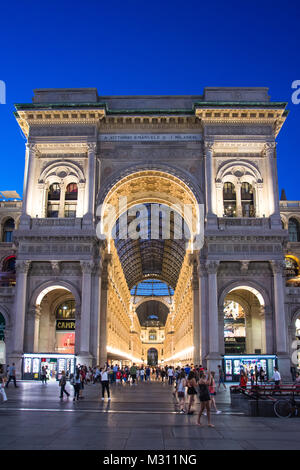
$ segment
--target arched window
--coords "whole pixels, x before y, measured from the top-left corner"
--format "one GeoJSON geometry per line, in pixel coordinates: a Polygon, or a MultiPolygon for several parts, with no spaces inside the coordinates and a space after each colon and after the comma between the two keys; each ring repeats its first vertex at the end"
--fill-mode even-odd
{"type": "Polygon", "coordinates": [[[12,242],[13,236],[13,232],[15,228],[15,223],[13,219],[11,218],[5,221],[3,228],[3,242],[12,242]]]}
{"type": "Polygon", "coordinates": [[[78,196],[78,187],[76,183],[71,183],[67,186],[65,196],[65,200],[70,200],[74,201],[77,200],[78,196]]]}
{"type": "Polygon", "coordinates": [[[71,300],[70,300],[63,302],[56,310],[56,318],[59,319],[75,319],[75,301],[71,300]]]}
{"type": "Polygon", "coordinates": [[[15,256],[10,256],[4,260],[3,265],[2,271],[5,272],[10,272],[14,273],[15,272],[15,268],[16,260],[15,256]]]}
{"type": "MultiPolygon", "coordinates": [[[[4,316],[0,313],[0,341],[4,341],[5,339],[5,328],[6,324],[4,316]]],[[[1,364],[1,360],[0,362],[1,364]]]]}
{"type": "Polygon", "coordinates": [[[59,200],[60,200],[60,187],[59,183],[52,183],[54,184],[50,185],[48,193],[48,201],[59,200]]]}
{"type": "Polygon", "coordinates": [[[243,182],[241,188],[241,195],[242,213],[243,217],[254,217],[255,215],[254,200],[254,194],[252,185],[246,182],[243,182]]]}
{"type": "Polygon", "coordinates": [[[290,218],[288,223],[289,241],[292,242],[299,242],[300,240],[300,233],[299,222],[294,218],[290,218]]]}
{"type": "Polygon", "coordinates": [[[149,341],[156,341],[157,339],[157,335],[155,330],[150,330],[149,333],[149,341]]]}
{"type": "Polygon", "coordinates": [[[223,187],[223,191],[224,211],[224,216],[227,217],[235,217],[236,215],[236,192],[234,184],[230,182],[226,182],[223,187]]]}
{"type": "Polygon", "coordinates": [[[48,194],[48,198],[47,217],[50,218],[58,218],[59,216],[59,203],[61,192],[59,183],[53,183],[49,188],[48,194]]]}

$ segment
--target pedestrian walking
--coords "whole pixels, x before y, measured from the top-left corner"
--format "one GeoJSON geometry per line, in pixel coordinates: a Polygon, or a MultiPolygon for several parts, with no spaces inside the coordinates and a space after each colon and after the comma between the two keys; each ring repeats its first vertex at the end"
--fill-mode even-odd
{"type": "Polygon", "coordinates": [[[273,376],[271,380],[274,380],[275,384],[275,391],[280,391],[281,394],[280,387],[281,379],[281,375],[277,367],[275,367],[273,376]]]}
{"type": "Polygon", "coordinates": [[[63,393],[65,393],[69,398],[70,394],[65,390],[66,382],[66,377],[64,369],[61,373],[61,377],[59,381],[60,391],[60,399],[63,399],[63,393]]]}
{"type": "Polygon", "coordinates": [[[42,366],[41,373],[41,382],[47,384],[47,374],[46,370],[44,366],[42,366]]]}
{"type": "Polygon", "coordinates": [[[240,377],[240,387],[242,390],[246,390],[248,379],[247,373],[243,370],[241,370],[240,377]]]}
{"type": "Polygon", "coordinates": [[[204,372],[200,373],[199,383],[199,387],[200,409],[197,422],[198,426],[202,426],[201,421],[201,417],[203,413],[204,409],[205,410],[207,415],[208,425],[210,427],[215,427],[213,426],[215,425],[211,424],[210,415],[210,399],[211,399],[209,391],[209,386],[211,381],[211,377],[209,373],[208,373],[207,377],[204,372]]]}
{"type": "Polygon", "coordinates": [[[185,409],[185,389],[187,384],[186,380],[186,376],[184,370],[179,374],[177,385],[177,395],[179,402],[180,412],[181,414],[185,414],[186,410],[185,409]]]}
{"type": "Polygon", "coordinates": [[[195,377],[195,373],[192,371],[190,371],[190,372],[187,379],[187,384],[188,390],[187,388],[187,393],[189,397],[188,410],[187,414],[193,414],[192,407],[194,403],[195,399],[195,395],[197,395],[197,393],[196,389],[197,385],[195,377]]]}
{"type": "MultiPolygon", "coordinates": [[[[219,409],[218,411],[215,400],[216,392],[215,376],[215,372],[213,371],[211,371],[210,376],[209,388],[210,400],[210,407],[212,410],[212,406],[217,414],[221,414],[222,413],[219,409]]],[[[200,376],[199,379],[200,381],[200,376]]],[[[201,372],[200,373],[201,375],[201,372]]]]}
{"type": "Polygon", "coordinates": [[[5,391],[5,385],[7,378],[2,365],[0,365],[0,394],[2,395],[3,401],[4,402],[8,401],[7,400],[7,397],[5,391]]]}
{"type": "Polygon", "coordinates": [[[151,376],[150,378],[151,371],[150,367],[147,367],[145,373],[146,371],[145,377],[145,381],[149,381],[150,382],[151,380],[151,376]]]}
{"type": "Polygon", "coordinates": [[[172,366],[170,366],[167,371],[168,377],[168,383],[169,385],[173,385],[174,373],[172,366]]]}
{"type": "Polygon", "coordinates": [[[6,388],[8,388],[8,386],[11,380],[13,380],[15,388],[17,388],[18,387],[16,383],[16,374],[15,363],[12,363],[12,366],[9,366],[8,371],[8,376],[9,376],[8,380],[6,384],[6,388]]]}
{"type": "Polygon", "coordinates": [[[136,382],[136,379],[137,369],[135,364],[134,362],[130,369],[130,375],[132,379],[132,385],[136,385],[135,380],[136,382]]]}
{"type": "Polygon", "coordinates": [[[105,369],[100,369],[101,382],[102,390],[102,401],[104,401],[105,394],[105,390],[106,390],[109,402],[111,400],[110,396],[109,379],[109,375],[108,373],[109,371],[107,367],[103,368],[105,369]]]}
{"type": "Polygon", "coordinates": [[[218,367],[219,379],[218,388],[219,391],[220,387],[222,383],[224,389],[226,389],[225,380],[225,374],[223,369],[219,364],[218,367]]]}

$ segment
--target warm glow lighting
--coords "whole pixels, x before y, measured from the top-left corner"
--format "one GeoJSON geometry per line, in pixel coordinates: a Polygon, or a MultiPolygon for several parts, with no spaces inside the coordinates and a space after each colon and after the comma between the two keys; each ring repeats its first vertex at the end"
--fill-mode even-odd
{"type": "Polygon", "coordinates": [[[164,362],[167,362],[176,359],[180,358],[188,354],[189,353],[193,352],[194,348],[194,346],[190,347],[177,353],[169,358],[165,359],[164,362]]]}
{"type": "Polygon", "coordinates": [[[119,356],[123,357],[132,361],[133,362],[137,363],[141,362],[141,360],[132,356],[131,355],[117,349],[109,346],[107,346],[107,352],[118,355],[119,356]]]}

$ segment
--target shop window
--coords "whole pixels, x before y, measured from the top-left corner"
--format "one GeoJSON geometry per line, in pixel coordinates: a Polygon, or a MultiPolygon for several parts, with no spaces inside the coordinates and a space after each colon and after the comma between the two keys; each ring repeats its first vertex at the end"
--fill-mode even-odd
{"type": "Polygon", "coordinates": [[[65,200],[67,201],[69,200],[74,201],[78,199],[78,187],[76,183],[71,183],[66,187],[65,200]]]}
{"type": "Polygon", "coordinates": [[[224,211],[224,216],[227,217],[235,217],[236,215],[236,192],[234,184],[229,182],[225,182],[223,187],[223,191],[224,211]]]}
{"type": "Polygon", "coordinates": [[[15,228],[15,224],[14,219],[11,218],[5,221],[3,228],[3,242],[9,243],[12,242],[13,238],[13,232],[15,228]]]}
{"type": "Polygon", "coordinates": [[[241,196],[242,212],[242,216],[245,217],[255,217],[254,198],[253,186],[246,182],[243,182],[241,188],[241,196]]]}
{"type": "Polygon", "coordinates": [[[224,301],[224,330],[225,352],[227,354],[233,353],[237,354],[241,354],[245,352],[246,348],[246,331],[245,314],[243,309],[239,303],[232,301],[224,301]]]}
{"type": "Polygon", "coordinates": [[[288,224],[289,241],[292,242],[299,242],[300,240],[300,229],[299,222],[294,218],[290,218],[288,224]]]}
{"type": "Polygon", "coordinates": [[[62,354],[75,354],[75,323],[76,325],[75,316],[75,301],[71,300],[68,300],[59,305],[56,311],[56,341],[55,352],[62,354]]]}

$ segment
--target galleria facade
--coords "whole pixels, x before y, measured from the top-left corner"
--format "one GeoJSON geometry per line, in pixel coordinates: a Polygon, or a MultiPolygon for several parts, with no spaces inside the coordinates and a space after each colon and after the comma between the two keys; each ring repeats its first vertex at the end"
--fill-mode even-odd
{"type": "Polygon", "coordinates": [[[300,202],[286,200],[285,193],[279,201],[276,158],[276,138],[287,116],[286,103],[271,101],[266,88],[210,88],[198,96],[98,96],[97,89],[35,89],[32,103],[16,105],[15,117],[27,140],[26,147],[23,201],[18,200],[13,193],[0,192],[0,362],[16,363],[19,375],[25,378],[38,378],[41,366],[46,363],[54,377],[63,369],[72,370],[75,362],[88,365],[103,365],[105,361],[121,363],[202,364],[214,371],[223,360],[227,380],[237,380],[240,368],[263,367],[271,374],[277,362],[284,378],[290,378],[290,366],[297,366],[297,340],[300,334],[300,202]],[[146,208],[149,214],[158,203],[159,227],[155,237],[149,237],[151,222],[146,233],[137,228],[135,237],[120,237],[121,220],[125,213],[129,222],[146,208]],[[184,237],[175,237],[175,215],[181,215],[187,228],[184,237]],[[169,239],[162,236],[165,208],[169,208],[171,230],[169,239]],[[106,237],[99,237],[96,228],[105,223],[106,237]]]}

